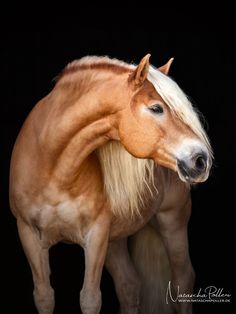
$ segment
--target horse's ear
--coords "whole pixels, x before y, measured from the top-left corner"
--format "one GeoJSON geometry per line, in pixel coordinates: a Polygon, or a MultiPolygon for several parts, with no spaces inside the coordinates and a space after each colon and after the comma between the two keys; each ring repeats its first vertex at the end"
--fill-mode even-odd
{"type": "Polygon", "coordinates": [[[166,75],[168,75],[170,67],[174,59],[175,58],[170,58],[172,59],[168,59],[170,60],[164,65],[158,68],[158,70],[165,74],[166,75]]]}
{"type": "Polygon", "coordinates": [[[132,73],[129,78],[129,81],[133,81],[135,84],[136,85],[141,85],[147,77],[149,69],[149,59],[151,55],[149,54],[147,54],[147,55],[143,57],[139,64],[136,68],[132,73]]]}

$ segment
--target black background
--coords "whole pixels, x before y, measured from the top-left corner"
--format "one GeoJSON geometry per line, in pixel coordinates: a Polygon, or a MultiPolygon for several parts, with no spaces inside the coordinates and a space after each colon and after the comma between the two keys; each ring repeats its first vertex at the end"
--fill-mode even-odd
{"type": "MultiPolygon", "coordinates": [[[[6,302],[7,309],[4,313],[36,313],[31,293],[33,288],[30,269],[22,250],[17,233],[15,220],[10,212],[8,202],[8,179],[10,156],[17,135],[24,120],[36,102],[44,96],[52,89],[54,84],[52,80],[68,62],[86,55],[108,55],[129,62],[137,63],[147,53],[152,53],[151,62],[156,66],[161,66],[171,57],[175,58],[170,74],[190,97],[204,115],[208,123],[207,129],[215,154],[215,160],[212,172],[208,181],[194,188],[192,192],[193,202],[193,210],[189,226],[190,253],[196,273],[196,290],[211,285],[224,289],[224,292],[233,294],[233,270],[232,253],[235,246],[232,239],[234,231],[235,187],[234,169],[235,129],[235,86],[233,69],[235,62],[233,35],[227,32],[192,31],[188,32],[159,32],[150,30],[129,30],[123,31],[104,29],[94,27],[70,32],[51,31],[43,32],[8,32],[1,39],[3,56],[1,60],[1,87],[3,85],[1,109],[1,213],[1,246],[2,278],[1,282],[3,288],[2,300],[6,302]]],[[[82,249],[75,245],[60,244],[51,249],[52,284],[56,292],[56,304],[55,313],[79,313],[79,292],[82,285],[84,266],[82,249]]],[[[102,313],[116,313],[118,305],[111,279],[105,270],[102,280],[103,303],[102,313]]],[[[204,304],[195,305],[195,313],[207,313],[212,312],[231,313],[229,304],[204,304]]]]}

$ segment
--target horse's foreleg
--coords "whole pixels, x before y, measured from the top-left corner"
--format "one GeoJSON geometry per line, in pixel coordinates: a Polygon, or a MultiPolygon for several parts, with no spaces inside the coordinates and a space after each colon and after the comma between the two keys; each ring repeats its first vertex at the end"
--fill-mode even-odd
{"type": "Polygon", "coordinates": [[[49,263],[48,248],[43,248],[40,240],[39,236],[35,230],[25,223],[19,218],[17,221],[18,230],[21,242],[31,268],[32,273],[33,277],[34,287],[34,298],[35,304],[40,314],[52,314],[54,307],[54,292],[50,285],[50,278],[49,280],[50,272],[49,263]]]}
{"type": "Polygon", "coordinates": [[[127,247],[127,239],[123,239],[118,241],[115,241],[109,244],[106,260],[105,264],[112,277],[114,281],[115,286],[117,295],[120,303],[120,314],[134,314],[138,313],[139,299],[139,295],[140,285],[138,277],[130,258],[127,247]]]}
{"type": "Polygon", "coordinates": [[[80,293],[80,301],[81,309],[83,314],[99,314],[101,307],[101,300],[100,283],[102,271],[106,255],[110,228],[108,220],[104,219],[99,219],[89,232],[84,249],[85,251],[85,273],[83,287],[80,293]]]}
{"type": "MultiPolygon", "coordinates": [[[[175,300],[179,294],[192,294],[194,282],[194,273],[190,259],[188,248],[188,237],[187,230],[188,218],[190,213],[191,206],[189,201],[185,206],[185,207],[179,210],[179,214],[177,209],[175,209],[164,212],[157,214],[158,228],[167,251],[168,256],[170,264],[171,272],[171,282],[168,291],[167,296],[171,303],[171,297],[175,300]]],[[[192,309],[191,302],[179,302],[177,310],[178,314],[192,314],[192,309]]]]}

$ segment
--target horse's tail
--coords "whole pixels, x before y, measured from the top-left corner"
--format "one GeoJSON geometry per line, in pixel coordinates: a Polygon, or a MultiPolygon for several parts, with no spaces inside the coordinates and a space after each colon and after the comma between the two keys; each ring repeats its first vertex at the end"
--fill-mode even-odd
{"type": "Polygon", "coordinates": [[[166,295],[169,279],[170,281],[170,269],[166,251],[160,237],[156,231],[151,225],[147,224],[146,226],[130,238],[129,246],[132,259],[141,281],[140,309],[138,314],[152,314],[156,313],[165,314],[170,314],[175,313],[173,303],[166,304],[166,295]]]}

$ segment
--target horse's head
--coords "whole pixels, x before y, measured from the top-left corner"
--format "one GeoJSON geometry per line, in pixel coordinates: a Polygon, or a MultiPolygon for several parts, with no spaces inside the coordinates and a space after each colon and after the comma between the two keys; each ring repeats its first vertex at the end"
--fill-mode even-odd
{"type": "Polygon", "coordinates": [[[205,181],[208,177],[212,162],[212,151],[207,136],[202,127],[197,114],[187,97],[174,81],[167,76],[173,58],[168,63],[157,70],[149,65],[149,54],[143,58],[138,66],[134,69],[129,77],[129,86],[133,91],[130,103],[120,114],[119,127],[119,133],[120,141],[130,153],[136,157],[153,159],[156,163],[178,172],[180,179],[186,182],[195,183],[205,181]]]}

